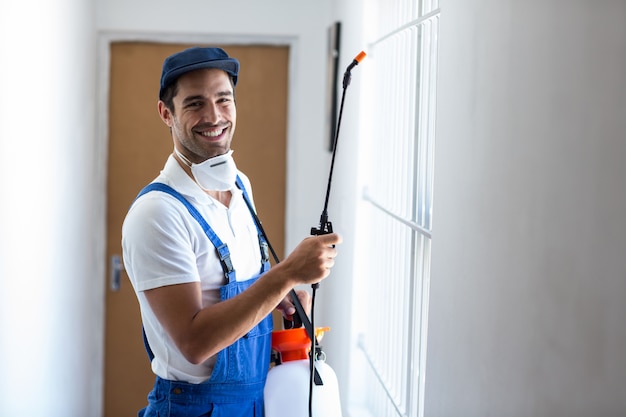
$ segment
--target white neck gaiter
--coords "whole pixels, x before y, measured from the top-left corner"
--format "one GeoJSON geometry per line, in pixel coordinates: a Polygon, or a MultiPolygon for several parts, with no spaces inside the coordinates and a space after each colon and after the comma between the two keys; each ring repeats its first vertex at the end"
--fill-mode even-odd
{"type": "Polygon", "coordinates": [[[237,171],[236,165],[232,156],[233,150],[229,150],[227,153],[210,158],[199,164],[192,163],[181,153],[175,147],[174,151],[186,165],[190,167],[193,176],[197,184],[205,191],[227,191],[234,187],[236,181],[237,171]]]}

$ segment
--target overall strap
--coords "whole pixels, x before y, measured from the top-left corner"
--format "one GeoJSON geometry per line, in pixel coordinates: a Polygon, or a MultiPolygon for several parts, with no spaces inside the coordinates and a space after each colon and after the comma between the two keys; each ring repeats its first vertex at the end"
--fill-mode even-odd
{"type": "Polygon", "coordinates": [[[257,229],[260,251],[261,251],[262,269],[261,273],[267,272],[270,268],[269,257],[269,245],[263,231],[259,226],[254,208],[252,205],[251,201],[243,183],[238,174],[236,180],[236,185],[242,192],[244,200],[255,222],[254,222],[257,229]]]}
{"type": "Polygon", "coordinates": [[[196,208],[186,199],[179,193],[171,187],[162,183],[151,183],[142,189],[138,195],[137,198],[150,191],[160,191],[169,194],[179,200],[187,209],[192,216],[198,221],[205,233],[216,249],[226,278],[228,282],[235,282],[235,272],[230,257],[230,253],[227,245],[222,242],[196,208]]]}
{"type": "MultiPolygon", "coordinates": [[[[304,309],[298,298],[296,292],[292,288],[291,292],[292,300],[296,309],[297,315],[293,316],[293,328],[304,326],[310,339],[315,341],[315,345],[319,346],[312,323],[308,318],[304,309]],[[299,325],[297,323],[299,317],[299,325]]],[[[270,245],[268,241],[259,218],[256,214],[241,179],[237,175],[236,184],[242,190],[244,199],[251,213],[259,234],[259,240],[263,255],[263,249],[265,246],[265,256],[269,259],[269,254],[267,254],[267,249],[271,250],[277,262],[279,262],[277,257],[270,245]]],[[[314,370],[314,374],[313,376],[315,385],[323,385],[323,382],[316,367],[314,370]]],[[[269,270],[269,261],[267,263],[269,270]]]]}

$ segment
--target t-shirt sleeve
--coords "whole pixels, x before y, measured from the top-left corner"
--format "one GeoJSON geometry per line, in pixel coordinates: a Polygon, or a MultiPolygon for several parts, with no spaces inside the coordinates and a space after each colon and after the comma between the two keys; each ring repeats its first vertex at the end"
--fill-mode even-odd
{"type": "Polygon", "coordinates": [[[150,192],[135,201],[127,215],[122,228],[122,244],[124,265],[130,280],[136,291],[143,291],[163,286],[200,281],[194,250],[194,243],[190,233],[188,220],[192,217],[183,213],[184,205],[168,195],[164,196],[157,192],[150,192]]]}

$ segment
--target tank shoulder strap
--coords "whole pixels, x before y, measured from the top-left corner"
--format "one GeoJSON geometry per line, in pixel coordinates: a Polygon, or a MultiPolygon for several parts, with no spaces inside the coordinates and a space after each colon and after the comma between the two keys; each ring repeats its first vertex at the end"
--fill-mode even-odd
{"type": "Polygon", "coordinates": [[[261,251],[262,265],[262,272],[266,272],[270,268],[269,257],[269,245],[267,239],[263,230],[259,226],[255,210],[252,204],[248,194],[244,185],[238,174],[236,180],[236,185],[242,192],[244,200],[253,218],[255,225],[257,229],[260,251],[261,251]]]}

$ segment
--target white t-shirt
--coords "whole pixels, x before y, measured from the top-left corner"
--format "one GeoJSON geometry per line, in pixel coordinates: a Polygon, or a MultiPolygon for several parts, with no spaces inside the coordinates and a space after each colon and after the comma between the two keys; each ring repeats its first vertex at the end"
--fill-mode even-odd
{"type": "MultiPolygon", "coordinates": [[[[153,372],[164,379],[198,383],[206,381],[210,376],[216,359],[216,355],[200,365],[193,365],[185,359],[154,315],[142,291],[169,285],[201,281],[203,306],[209,306],[220,301],[219,288],[227,283],[214,247],[196,219],[192,217],[185,206],[173,196],[160,191],[153,191],[143,195],[133,203],[124,221],[122,229],[122,242],[124,265],[139,301],[145,332],[155,357],[151,364],[153,372]]],[[[184,196],[198,210],[220,239],[228,246],[238,282],[257,276],[261,268],[261,259],[257,229],[240,190],[236,187],[232,189],[232,199],[228,208],[202,191],[200,187],[187,175],[174,158],[170,155],[164,168],[155,181],[167,184],[184,196]]],[[[240,172],[240,176],[248,194],[252,200],[250,183],[247,177],[240,172]]]]}

